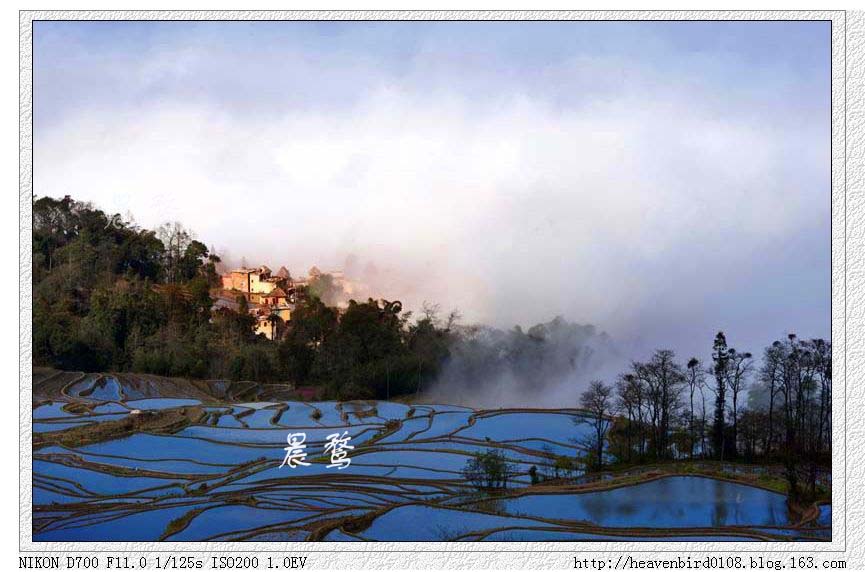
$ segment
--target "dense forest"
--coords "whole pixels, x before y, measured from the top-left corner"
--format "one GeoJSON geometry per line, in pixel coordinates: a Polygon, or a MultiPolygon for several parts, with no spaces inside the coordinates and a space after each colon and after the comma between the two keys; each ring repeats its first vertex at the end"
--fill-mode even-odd
{"type": "Polygon", "coordinates": [[[166,224],[155,231],[140,228],[116,215],[111,216],[89,204],[66,197],[60,200],[44,197],[33,202],[33,364],[83,371],[132,371],[182,377],[283,382],[319,386],[324,396],[340,398],[385,397],[415,392],[424,381],[435,377],[448,352],[454,316],[442,323],[431,307],[416,319],[397,302],[377,301],[351,302],[341,311],[324,303],[318,293],[328,291],[327,285],[310,284],[278,342],[254,334],[254,318],[249,315],[241,298],[238,309],[214,308],[210,290],[219,285],[218,258],[179,224],[166,224]]]}

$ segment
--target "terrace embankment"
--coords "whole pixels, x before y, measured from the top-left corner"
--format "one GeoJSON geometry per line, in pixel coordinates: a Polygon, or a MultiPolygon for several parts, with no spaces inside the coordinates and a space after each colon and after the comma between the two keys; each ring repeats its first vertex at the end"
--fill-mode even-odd
{"type": "Polygon", "coordinates": [[[131,414],[121,419],[106,421],[56,431],[37,433],[33,434],[33,447],[37,448],[48,445],[59,445],[67,447],[77,447],[88,444],[116,439],[139,432],[163,434],[175,433],[190,425],[201,422],[207,414],[201,406],[191,406],[157,410],[143,411],[137,414],[131,414]]]}
{"type": "Polygon", "coordinates": [[[69,392],[78,383],[87,380],[96,381],[107,378],[115,379],[121,387],[123,401],[133,394],[139,398],[172,397],[197,399],[205,403],[252,401],[262,400],[273,401],[296,399],[296,395],[291,385],[274,383],[262,384],[251,381],[208,380],[166,377],[149,374],[136,373],[63,371],[45,367],[33,367],[33,402],[43,401],[88,399],[90,395],[86,388],[84,395],[69,392]]]}

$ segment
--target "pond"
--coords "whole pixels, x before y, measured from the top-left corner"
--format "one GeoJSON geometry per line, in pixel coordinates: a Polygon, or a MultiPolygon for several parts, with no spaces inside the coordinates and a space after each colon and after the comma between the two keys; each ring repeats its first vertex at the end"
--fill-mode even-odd
{"type": "Polygon", "coordinates": [[[442,541],[453,540],[464,535],[497,528],[527,526],[543,524],[535,520],[441,508],[424,505],[408,505],[395,508],[376,518],[368,528],[358,533],[357,536],[369,540],[406,541],[442,541]]]}
{"type": "Polygon", "coordinates": [[[569,444],[574,440],[579,440],[588,436],[592,429],[579,415],[554,412],[547,413],[525,412],[513,413],[509,412],[476,416],[474,424],[458,432],[455,436],[483,440],[487,439],[503,442],[545,437],[551,441],[565,444],[569,444]]]}
{"type": "Polygon", "coordinates": [[[606,527],[641,527],[664,528],[713,527],[741,525],[759,526],[784,525],[790,523],[784,495],[754,487],[715,479],[691,476],[659,478],[651,482],[604,491],[570,495],[550,494],[527,495],[519,498],[503,501],[504,509],[508,514],[536,516],[552,519],[589,522],[606,527]]]}

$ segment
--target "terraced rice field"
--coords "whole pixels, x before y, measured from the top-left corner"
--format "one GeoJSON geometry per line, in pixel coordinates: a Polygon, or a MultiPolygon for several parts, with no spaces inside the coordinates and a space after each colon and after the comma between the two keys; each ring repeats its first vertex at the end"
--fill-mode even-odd
{"type": "Polygon", "coordinates": [[[407,405],[389,402],[311,403],[286,400],[289,388],[229,382],[183,382],[150,376],[78,374],[46,370],[34,372],[33,541],[236,541],[393,541],[828,540],[831,535],[831,505],[821,505],[810,522],[790,522],[784,495],[741,482],[662,472],[563,479],[532,484],[530,469],[553,477],[555,455],[575,456],[581,453],[580,438],[591,429],[577,410],[477,410],[451,405],[407,405]],[[493,495],[480,493],[460,472],[473,454],[492,449],[502,452],[514,469],[508,488],[493,495]],[[345,432],[351,437],[350,465],[344,469],[328,468],[327,435],[345,432]],[[309,466],[282,467],[288,433],[305,432],[309,466]]]}

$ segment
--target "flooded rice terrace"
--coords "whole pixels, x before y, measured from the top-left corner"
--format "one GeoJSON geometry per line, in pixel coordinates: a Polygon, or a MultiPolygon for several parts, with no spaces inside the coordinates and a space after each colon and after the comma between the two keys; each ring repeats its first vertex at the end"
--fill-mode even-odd
{"type": "Polygon", "coordinates": [[[289,400],[290,388],[233,382],[182,381],[143,375],[89,375],[38,369],[34,371],[33,541],[365,541],[602,541],[829,540],[832,508],[825,504],[811,521],[791,522],[784,495],[746,483],[660,469],[588,476],[575,471],[562,479],[555,459],[583,455],[581,440],[591,429],[577,410],[478,410],[452,405],[408,405],[390,402],[303,402],[289,400]],[[463,470],[474,455],[492,450],[502,453],[510,467],[507,488],[484,493],[464,476],[463,470]]]}

